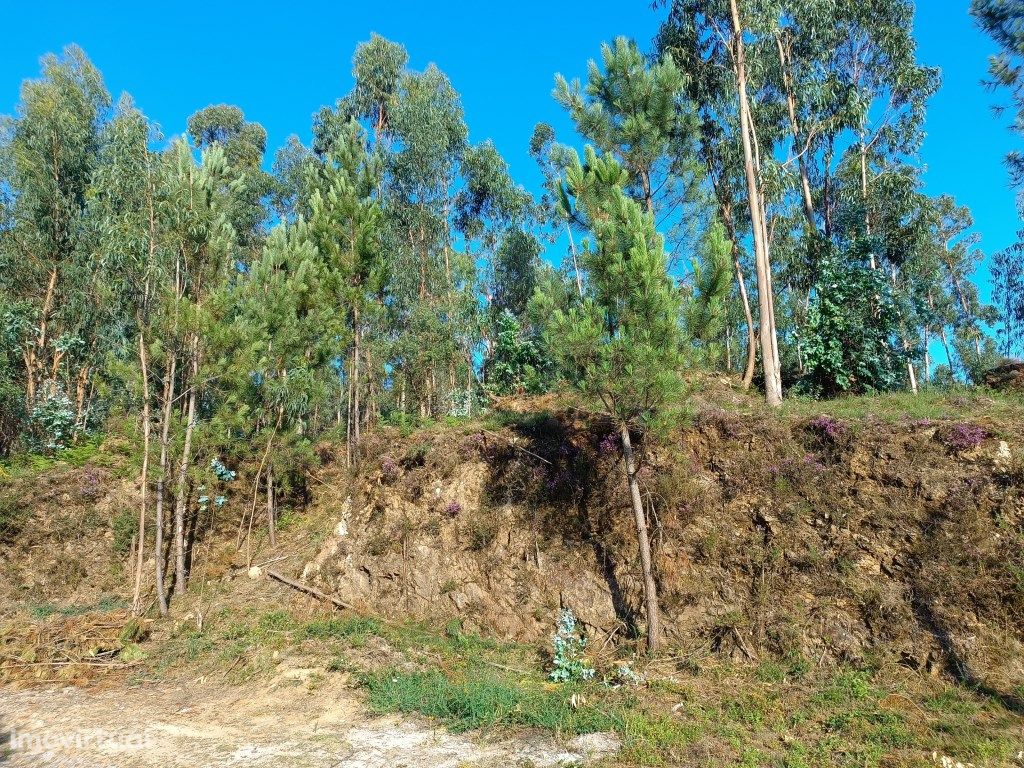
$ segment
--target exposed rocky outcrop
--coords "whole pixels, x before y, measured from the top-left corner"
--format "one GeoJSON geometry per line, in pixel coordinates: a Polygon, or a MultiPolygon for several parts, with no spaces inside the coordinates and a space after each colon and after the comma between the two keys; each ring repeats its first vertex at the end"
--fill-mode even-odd
{"type": "Polygon", "coordinates": [[[984,374],[984,381],[986,385],[994,389],[1024,391],[1024,360],[1006,360],[1001,364],[991,369],[984,374]]]}

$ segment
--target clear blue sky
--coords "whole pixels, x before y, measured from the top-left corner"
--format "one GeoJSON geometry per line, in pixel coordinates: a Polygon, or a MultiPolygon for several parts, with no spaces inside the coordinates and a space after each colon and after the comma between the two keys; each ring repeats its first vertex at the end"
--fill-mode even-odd
{"type": "MultiPolygon", "coordinates": [[[[308,141],[312,112],[347,92],[351,86],[350,63],[354,47],[375,31],[407,46],[414,69],[435,61],[461,94],[473,142],[492,138],[520,182],[534,190],[541,179],[526,150],[533,125],[542,120],[554,124],[560,135],[568,137],[569,127],[551,96],[554,73],[584,77],[587,59],[598,56],[600,43],[623,33],[647,48],[662,17],[646,0],[493,3],[471,2],[386,2],[198,3],[28,2],[0,0],[6,31],[0,54],[0,112],[13,112],[22,79],[38,75],[38,57],[74,41],[82,46],[104,75],[113,95],[128,91],[168,137],[183,131],[188,114],[211,103],[235,103],[268,130],[270,156],[291,132],[308,141]]],[[[972,209],[987,253],[1012,243],[1019,223],[1001,159],[1015,140],[989,111],[995,97],[980,85],[992,46],[973,26],[967,12],[968,0],[918,0],[919,61],[942,68],[943,88],[930,105],[922,161],[927,167],[927,189],[930,194],[949,193],[972,209]]]]}

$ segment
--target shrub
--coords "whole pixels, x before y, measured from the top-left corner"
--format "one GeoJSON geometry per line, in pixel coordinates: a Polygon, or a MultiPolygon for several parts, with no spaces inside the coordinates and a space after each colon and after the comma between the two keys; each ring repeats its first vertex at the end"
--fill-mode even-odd
{"type": "Polygon", "coordinates": [[[578,629],[575,616],[570,609],[563,609],[560,615],[556,632],[553,638],[553,667],[548,677],[555,682],[574,682],[591,680],[596,672],[584,656],[587,640],[578,629]]]}
{"type": "Polygon", "coordinates": [[[124,509],[114,516],[112,523],[113,544],[115,554],[124,555],[128,553],[138,528],[138,517],[132,510],[124,509]]]}
{"type": "Polygon", "coordinates": [[[810,421],[808,426],[816,433],[832,442],[836,442],[847,434],[847,428],[844,423],[832,416],[828,415],[821,415],[810,421]]]}
{"type": "MultiPolygon", "coordinates": [[[[811,395],[830,397],[848,393],[859,394],[894,390],[903,385],[907,356],[897,343],[901,314],[890,283],[882,270],[872,269],[861,261],[859,253],[827,254],[821,257],[820,275],[815,285],[803,336],[799,341],[808,372],[800,387],[811,395]]],[[[853,248],[871,248],[870,244],[858,240],[853,248]]]]}
{"type": "Polygon", "coordinates": [[[940,440],[951,449],[958,453],[972,450],[978,447],[989,436],[989,432],[985,428],[974,424],[964,423],[951,426],[939,434],[940,440]]]}
{"type": "Polygon", "coordinates": [[[79,495],[86,501],[95,501],[103,495],[100,473],[94,469],[87,469],[82,472],[77,490],[79,495]]]}
{"type": "Polygon", "coordinates": [[[34,448],[49,453],[54,453],[68,446],[76,433],[76,414],[74,406],[67,394],[54,382],[47,382],[36,401],[29,418],[32,437],[31,441],[34,448]]]}
{"type": "Polygon", "coordinates": [[[399,477],[401,473],[401,468],[391,455],[387,455],[382,459],[381,466],[382,480],[389,485],[395,482],[399,477]]]}

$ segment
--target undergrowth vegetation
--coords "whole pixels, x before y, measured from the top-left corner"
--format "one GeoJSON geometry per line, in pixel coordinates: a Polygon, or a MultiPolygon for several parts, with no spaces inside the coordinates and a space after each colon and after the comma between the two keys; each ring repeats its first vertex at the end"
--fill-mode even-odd
{"type": "Polygon", "coordinates": [[[280,610],[236,609],[211,617],[204,629],[182,628],[160,644],[142,644],[149,656],[132,674],[136,683],[156,678],[184,666],[194,673],[221,673],[237,684],[274,677],[282,653],[294,658],[309,674],[292,682],[315,690],[334,681],[363,689],[373,712],[427,715],[454,731],[534,728],[566,738],[593,732],[615,732],[623,745],[608,766],[767,766],[787,768],[930,766],[932,752],[985,765],[1008,765],[1020,749],[1020,712],[981,691],[953,685],[894,666],[819,667],[811,660],[765,661],[755,665],[733,665],[709,658],[687,659],[669,656],[643,661],[643,681],[621,684],[614,673],[616,662],[606,662],[595,680],[553,684],[548,678],[551,660],[531,646],[497,642],[463,631],[456,621],[443,628],[414,624],[386,624],[376,619],[349,615],[302,615],[280,610]]]}

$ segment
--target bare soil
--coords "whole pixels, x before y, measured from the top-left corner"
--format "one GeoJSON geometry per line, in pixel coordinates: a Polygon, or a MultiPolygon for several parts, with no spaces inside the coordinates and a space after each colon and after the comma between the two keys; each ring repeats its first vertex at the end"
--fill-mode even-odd
{"type": "Polygon", "coordinates": [[[354,692],[339,686],[323,686],[311,691],[292,674],[263,687],[228,687],[199,680],[130,687],[4,690],[0,696],[0,765],[18,766],[159,767],[245,766],[361,768],[456,768],[460,766],[555,766],[583,762],[589,745],[601,742],[592,736],[564,746],[539,735],[510,739],[485,739],[478,735],[455,735],[420,720],[370,716],[354,692]],[[48,737],[53,750],[37,740],[48,737]]]}

